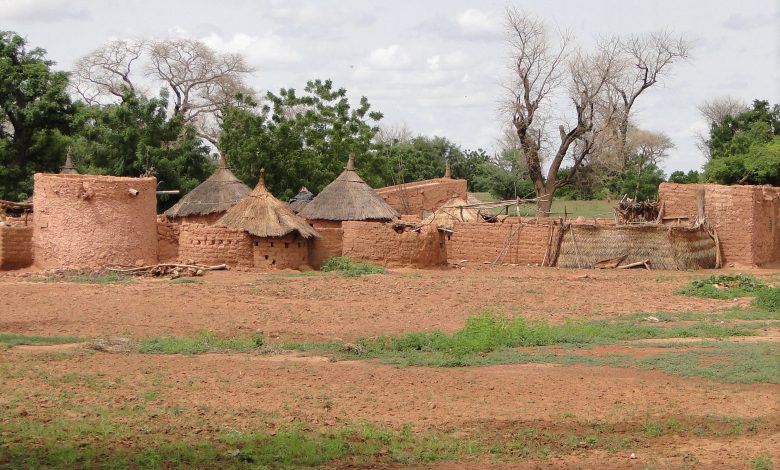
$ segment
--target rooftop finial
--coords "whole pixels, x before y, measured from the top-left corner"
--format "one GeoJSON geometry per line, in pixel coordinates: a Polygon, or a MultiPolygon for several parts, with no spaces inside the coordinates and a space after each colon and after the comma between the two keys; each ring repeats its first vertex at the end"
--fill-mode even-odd
{"type": "Polygon", "coordinates": [[[65,163],[61,168],[60,174],[79,174],[75,167],[72,160],[71,152],[71,148],[72,147],[68,146],[66,155],[66,159],[65,163]]]}
{"type": "Polygon", "coordinates": [[[265,187],[265,169],[263,168],[261,168],[260,173],[258,184],[260,186],[265,187]]]}
{"type": "Polygon", "coordinates": [[[346,168],[346,170],[351,171],[355,171],[354,160],[354,154],[350,152],[346,168]]]}
{"type": "Polygon", "coordinates": [[[228,168],[228,165],[227,160],[223,152],[220,152],[219,158],[218,161],[218,168],[220,169],[224,169],[228,168]]]}
{"type": "Polygon", "coordinates": [[[451,169],[451,164],[449,159],[446,159],[445,162],[445,169],[444,178],[452,178],[451,169]]]}

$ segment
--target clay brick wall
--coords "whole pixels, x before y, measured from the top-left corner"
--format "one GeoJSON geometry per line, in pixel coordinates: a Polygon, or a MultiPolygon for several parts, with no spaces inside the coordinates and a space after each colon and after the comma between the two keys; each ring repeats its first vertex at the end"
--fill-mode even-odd
{"type": "Polygon", "coordinates": [[[439,232],[436,227],[430,225],[422,228],[419,232],[409,231],[398,233],[393,229],[391,224],[379,222],[342,222],[343,240],[342,252],[343,256],[349,256],[353,261],[375,263],[390,267],[407,267],[426,268],[446,264],[447,256],[444,235],[439,232]]]}
{"type": "MultiPolygon", "coordinates": [[[[687,217],[682,223],[692,223],[697,216],[696,195],[699,190],[704,189],[705,214],[710,223],[716,228],[721,245],[721,251],[724,262],[750,266],[767,264],[779,260],[780,236],[777,232],[777,225],[780,209],[780,188],[756,186],[727,186],[711,184],[685,184],[662,183],[659,188],[659,200],[664,202],[664,218],[687,217]]],[[[676,223],[673,219],[665,223],[676,223]]]]}
{"type": "Polygon", "coordinates": [[[137,178],[68,174],[39,174],[34,174],[34,187],[33,242],[36,266],[44,269],[61,268],[97,267],[116,265],[153,264],[157,262],[156,191],[156,178],[137,178]]]}
{"type": "Polygon", "coordinates": [[[299,236],[296,232],[283,237],[267,238],[251,237],[253,260],[254,267],[266,269],[304,269],[309,268],[308,262],[309,240],[299,236]]]}
{"type": "Polygon", "coordinates": [[[184,224],[190,223],[193,224],[199,224],[212,225],[216,223],[226,212],[221,212],[205,215],[195,215],[176,218],[171,220],[173,222],[178,222],[184,224]]]}
{"type": "Polygon", "coordinates": [[[467,200],[467,180],[444,178],[437,179],[426,180],[381,188],[375,190],[378,195],[384,199],[387,203],[401,214],[422,215],[423,211],[435,211],[454,195],[467,200]],[[408,207],[403,203],[404,199],[408,202],[408,207]]]}
{"type": "Polygon", "coordinates": [[[333,257],[342,256],[342,241],[343,237],[342,222],[336,221],[311,220],[306,221],[316,229],[320,236],[309,243],[309,262],[312,267],[316,269],[320,269],[326,259],[333,257]]]}
{"type": "Polygon", "coordinates": [[[159,262],[176,262],[179,258],[179,241],[181,224],[176,222],[170,222],[163,216],[158,216],[157,221],[158,249],[158,258],[159,262]]]}
{"type": "Polygon", "coordinates": [[[33,226],[22,226],[24,225],[12,226],[0,225],[0,270],[23,268],[30,266],[33,262],[33,251],[32,244],[33,226]]]}
{"type": "Polygon", "coordinates": [[[452,235],[446,235],[447,254],[449,259],[454,261],[467,260],[472,263],[493,262],[505,251],[498,263],[519,264],[541,264],[544,259],[552,226],[551,224],[541,224],[519,223],[518,218],[511,218],[502,223],[458,223],[454,226],[452,235]]]}
{"type": "Polygon", "coordinates": [[[179,253],[178,258],[182,260],[191,260],[197,263],[212,265],[223,264],[230,266],[253,266],[252,240],[246,232],[229,229],[225,227],[196,224],[182,224],[180,228],[179,245],[179,253]]]}

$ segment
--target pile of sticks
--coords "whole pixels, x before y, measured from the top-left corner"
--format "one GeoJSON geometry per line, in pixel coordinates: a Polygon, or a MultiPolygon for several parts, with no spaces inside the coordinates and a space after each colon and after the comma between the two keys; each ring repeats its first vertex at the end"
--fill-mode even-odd
{"type": "Polygon", "coordinates": [[[659,206],[658,202],[650,201],[635,201],[625,196],[614,208],[618,224],[652,223],[656,222],[659,216],[659,206]]]}
{"type": "Polygon", "coordinates": [[[183,277],[191,277],[202,276],[208,271],[228,269],[226,264],[211,266],[192,264],[163,263],[159,264],[128,268],[109,268],[109,271],[126,275],[159,277],[168,276],[172,279],[183,277]]]}

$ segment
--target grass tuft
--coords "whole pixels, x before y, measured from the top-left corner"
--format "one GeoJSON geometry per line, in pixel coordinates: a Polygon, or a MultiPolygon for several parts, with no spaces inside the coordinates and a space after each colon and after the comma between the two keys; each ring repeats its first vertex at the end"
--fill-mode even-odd
{"type": "Polygon", "coordinates": [[[50,283],[55,283],[64,282],[82,284],[97,284],[101,285],[118,284],[129,284],[135,282],[135,280],[132,276],[116,273],[110,273],[106,274],[86,274],[72,275],[61,277],[35,277],[27,279],[31,282],[50,283]]]}
{"type": "Polygon", "coordinates": [[[153,354],[182,354],[189,355],[213,352],[258,352],[264,345],[265,341],[262,333],[256,333],[252,337],[238,338],[220,338],[207,331],[199,331],[194,337],[153,337],[142,340],[137,348],[140,353],[153,354]]]}
{"type": "Polygon", "coordinates": [[[693,281],[688,285],[677,291],[677,294],[716,299],[731,299],[739,297],[747,297],[756,295],[759,292],[767,288],[766,284],[752,276],[738,274],[736,275],[719,275],[711,276],[707,278],[693,281]]]}
{"type": "Polygon", "coordinates": [[[753,301],[753,306],[766,312],[777,314],[780,313],[780,287],[773,287],[760,290],[753,301]]]}
{"type": "Polygon", "coordinates": [[[335,272],[343,276],[350,277],[355,277],[373,274],[384,274],[385,270],[384,267],[367,263],[353,263],[350,257],[333,257],[326,260],[323,265],[322,270],[324,272],[335,272]]]}
{"type": "Polygon", "coordinates": [[[73,343],[79,342],[81,340],[75,337],[45,336],[26,336],[9,333],[0,333],[0,348],[10,348],[19,345],[51,345],[73,343]]]}

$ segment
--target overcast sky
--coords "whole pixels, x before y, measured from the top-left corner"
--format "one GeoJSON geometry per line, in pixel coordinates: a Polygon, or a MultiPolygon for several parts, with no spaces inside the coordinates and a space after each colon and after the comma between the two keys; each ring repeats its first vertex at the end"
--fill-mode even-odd
{"type": "MultiPolygon", "coordinates": [[[[251,82],[257,90],[277,90],[281,87],[302,88],[310,78],[332,78],[337,86],[346,88],[352,97],[366,96],[374,108],[385,114],[384,124],[405,124],[417,134],[442,135],[467,148],[495,149],[502,125],[498,104],[502,96],[501,82],[506,76],[507,49],[503,41],[503,17],[506,1],[465,0],[325,1],[247,0],[127,1],[109,0],[0,0],[0,29],[17,31],[33,45],[45,48],[61,69],[69,69],[75,60],[112,38],[189,36],[203,40],[215,48],[243,53],[257,70],[251,82]]],[[[705,1],[657,0],[648,3],[630,0],[538,0],[511,3],[574,33],[581,44],[587,45],[597,36],[668,29],[686,35],[694,44],[692,60],[675,66],[670,77],[639,99],[635,120],[641,128],[668,133],[677,146],[664,166],[667,171],[699,169],[704,161],[695,145],[694,134],[706,127],[695,107],[706,99],[728,95],[750,102],[757,97],[780,103],[780,0],[705,1]]]]}

